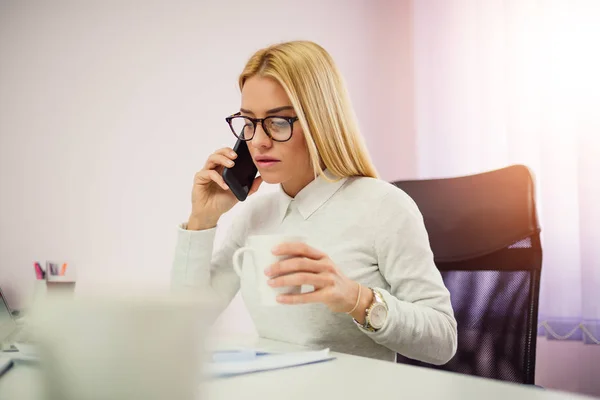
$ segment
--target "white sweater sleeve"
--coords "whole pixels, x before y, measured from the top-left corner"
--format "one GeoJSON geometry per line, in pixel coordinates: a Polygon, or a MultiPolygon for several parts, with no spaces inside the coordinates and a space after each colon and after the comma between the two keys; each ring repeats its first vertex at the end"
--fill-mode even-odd
{"type": "Polygon", "coordinates": [[[207,296],[215,301],[218,314],[226,308],[240,288],[240,281],[233,268],[232,261],[233,254],[237,248],[241,247],[242,233],[239,226],[231,226],[227,239],[220,249],[213,253],[214,241],[216,228],[199,231],[185,230],[185,223],[178,228],[178,235],[171,275],[171,286],[173,291],[193,293],[207,296]]]}
{"type": "Polygon", "coordinates": [[[384,326],[378,332],[364,332],[376,342],[409,358],[437,365],[446,363],[454,356],[457,346],[457,326],[450,300],[450,295],[433,260],[433,256],[421,213],[412,199],[400,190],[387,194],[380,205],[377,221],[379,228],[375,243],[380,272],[389,284],[389,291],[379,288],[389,308],[388,318],[384,326]]]}

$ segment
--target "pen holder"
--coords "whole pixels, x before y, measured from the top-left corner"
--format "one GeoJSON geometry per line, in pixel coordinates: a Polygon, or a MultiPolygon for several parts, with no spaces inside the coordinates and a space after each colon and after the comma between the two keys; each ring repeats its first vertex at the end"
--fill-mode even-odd
{"type": "Polygon", "coordinates": [[[76,283],[74,279],[61,276],[47,276],[46,279],[38,280],[34,282],[33,294],[31,298],[31,303],[25,308],[29,309],[33,309],[43,304],[49,297],[56,298],[60,297],[64,298],[73,296],[76,283]]]}
{"type": "Polygon", "coordinates": [[[46,280],[46,296],[72,296],[75,290],[76,281],[72,277],[64,276],[47,275],[46,280]]]}
{"type": "Polygon", "coordinates": [[[46,269],[44,272],[36,261],[37,268],[35,269],[46,276],[42,278],[38,273],[38,278],[34,282],[32,297],[28,297],[30,301],[24,306],[28,313],[36,309],[45,304],[49,298],[53,299],[57,297],[66,298],[72,297],[74,293],[76,284],[74,267],[69,268],[68,263],[56,263],[46,262],[46,269]],[[62,268],[57,267],[60,264],[62,268]]]}
{"type": "Polygon", "coordinates": [[[75,289],[75,271],[72,265],[67,262],[58,262],[46,261],[46,277],[47,295],[72,295],[75,289]]]}

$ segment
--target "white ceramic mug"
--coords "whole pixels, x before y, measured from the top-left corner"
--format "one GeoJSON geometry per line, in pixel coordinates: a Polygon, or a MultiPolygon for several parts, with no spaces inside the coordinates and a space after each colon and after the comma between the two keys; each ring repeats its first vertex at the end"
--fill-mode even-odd
{"type": "Polygon", "coordinates": [[[246,245],[235,252],[233,256],[233,264],[235,272],[242,278],[243,276],[243,269],[250,268],[254,269],[256,287],[261,303],[266,306],[278,305],[276,298],[279,294],[297,294],[301,293],[301,286],[297,286],[273,288],[269,286],[267,282],[271,278],[265,275],[264,270],[271,265],[278,261],[285,259],[290,257],[276,256],[272,253],[272,249],[277,245],[282,243],[297,242],[305,242],[305,238],[298,236],[274,235],[257,235],[248,237],[246,245]]]}

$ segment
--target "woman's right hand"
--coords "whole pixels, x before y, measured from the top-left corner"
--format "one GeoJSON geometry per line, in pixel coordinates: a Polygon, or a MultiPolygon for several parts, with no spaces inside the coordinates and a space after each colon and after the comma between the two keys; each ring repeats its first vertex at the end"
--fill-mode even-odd
{"type": "MultiPolygon", "coordinates": [[[[225,167],[232,168],[238,155],[230,148],[223,148],[215,152],[209,156],[203,168],[195,174],[192,192],[192,211],[188,223],[188,230],[200,230],[213,228],[217,223],[222,214],[230,210],[238,201],[225,182],[222,177],[222,172],[225,167]]],[[[257,191],[262,181],[262,177],[256,177],[249,193],[252,194],[257,191]]]]}

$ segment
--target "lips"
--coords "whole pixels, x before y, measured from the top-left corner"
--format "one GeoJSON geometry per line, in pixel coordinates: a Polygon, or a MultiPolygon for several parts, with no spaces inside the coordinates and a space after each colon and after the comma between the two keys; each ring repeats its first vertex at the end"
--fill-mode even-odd
{"type": "Polygon", "coordinates": [[[258,166],[262,168],[267,168],[275,165],[279,163],[281,161],[277,159],[272,157],[264,156],[256,156],[255,160],[258,166]]]}
{"type": "Polygon", "coordinates": [[[254,159],[258,162],[278,162],[281,160],[272,157],[262,156],[258,156],[254,159]]]}

